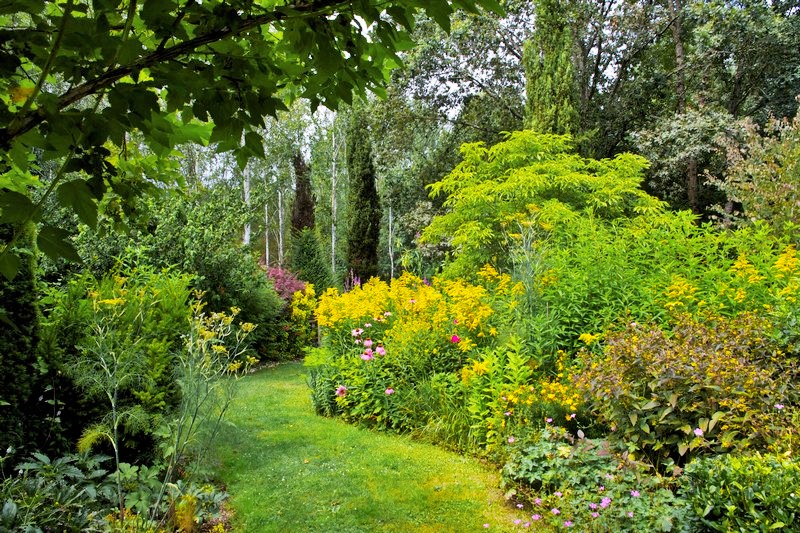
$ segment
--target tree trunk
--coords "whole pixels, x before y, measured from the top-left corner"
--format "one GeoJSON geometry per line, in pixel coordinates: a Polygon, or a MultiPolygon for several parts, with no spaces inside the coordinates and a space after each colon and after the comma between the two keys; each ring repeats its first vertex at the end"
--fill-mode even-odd
{"type": "MultiPolygon", "coordinates": [[[[248,176],[246,172],[243,175],[243,187],[244,201],[249,213],[251,202],[251,198],[250,181],[248,176]]],[[[248,246],[251,240],[251,224],[249,220],[244,225],[243,241],[243,245],[248,246]]]]}
{"type": "Polygon", "coordinates": [[[278,233],[278,262],[279,266],[283,267],[284,261],[284,225],[283,202],[283,198],[282,191],[278,189],[278,220],[279,224],[278,233]]]}
{"type": "Polygon", "coordinates": [[[332,149],[331,182],[331,223],[330,227],[331,237],[331,273],[336,280],[336,247],[337,237],[336,232],[337,202],[336,185],[337,187],[337,151],[335,129],[335,121],[332,128],[332,149]]]}
{"type": "Polygon", "coordinates": [[[269,232],[269,208],[268,203],[265,202],[264,206],[265,224],[265,230],[264,234],[265,238],[265,266],[269,268],[270,262],[270,255],[269,232]]]}
{"type": "MultiPolygon", "coordinates": [[[[669,0],[670,13],[673,20],[672,27],[672,33],[674,42],[676,62],[676,113],[681,116],[686,112],[687,100],[686,79],[685,72],[686,66],[685,53],[682,40],[681,0],[669,0]]],[[[687,162],[686,179],[688,205],[694,214],[699,214],[699,191],[698,168],[697,160],[690,156],[687,162]]]]}

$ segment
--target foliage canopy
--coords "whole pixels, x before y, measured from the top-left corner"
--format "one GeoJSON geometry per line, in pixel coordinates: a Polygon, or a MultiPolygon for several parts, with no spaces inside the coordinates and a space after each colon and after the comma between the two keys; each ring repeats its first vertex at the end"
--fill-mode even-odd
{"type": "Polygon", "coordinates": [[[586,159],[572,152],[571,136],[541,134],[530,131],[518,131],[510,134],[506,140],[488,149],[482,142],[462,145],[463,161],[445,178],[430,186],[432,196],[447,194],[446,213],[435,218],[422,237],[427,243],[449,238],[455,257],[447,273],[456,275],[474,272],[483,264],[497,261],[500,254],[508,254],[503,240],[521,232],[521,227],[534,223],[540,230],[549,231],[562,221],[582,214],[605,219],[658,213],[664,204],[639,189],[648,163],[643,157],[625,153],[603,160],[586,159]]]}
{"type": "MultiPolygon", "coordinates": [[[[256,131],[266,115],[273,115],[296,97],[307,98],[313,107],[323,104],[331,108],[352,99],[353,92],[380,91],[391,68],[401,64],[396,52],[409,47],[415,14],[422,10],[444,27],[449,27],[449,15],[457,8],[477,9],[477,5],[499,10],[496,0],[393,0],[388,2],[323,0],[293,3],[269,0],[182,2],[154,0],[65,0],[61,1],[17,0],[0,5],[0,221],[17,225],[40,217],[43,201],[31,196],[30,187],[42,187],[41,161],[56,160],[62,166],[48,181],[44,197],[55,191],[61,203],[74,209],[85,223],[95,225],[99,200],[109,193],[128,201],[152,186],[145,176],[170,182],[176,178],[160,175],[156,161],[142,168],[129,168],[127,146],[131,132],[140,131],[152,154],[165,158],[177,144],[189,141],[216,142],[221,150],[233,150],[242,166],[250,156],[263,156],[261,137],[256,131]],[[74,177],[77,170],[89,179],[74,177]]],[[[47,255],[77,257],[61,228],[45,226],[40,231],[37,244],[47,255]]],[[[16,236],[0,251],[0,272],[11,278],[19,268],[20,260],[11,250],[16,236]]]]}

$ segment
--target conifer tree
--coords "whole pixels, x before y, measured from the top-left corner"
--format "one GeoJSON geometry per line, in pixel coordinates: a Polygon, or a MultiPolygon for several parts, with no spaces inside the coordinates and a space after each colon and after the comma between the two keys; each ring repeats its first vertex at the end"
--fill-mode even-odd
{"type": "Polygon", "coordinates": [[[537,0],[535,12],[535,30],[524,46],[523,59],[526,76],[526,110],[525,127],[541,133],[576,134],[578,127],[577,94],[572,56],[574,45],[573,37],[568,18],[568,2],[564,0],[537,0]]]}
{"type": "Polygon", "coordinates": [[[298,233],[307,228],[313,229],[315,224],[314,211],[315,207],[310,178],[311,170],[299,150],[292,155],[292,164],[295,176],[295,197],[293,205],[291,222],[293,233],[298,233]]]}
{"type": "Polygon", "coordinates": [[[367,128],[367,121],[362,111],[355,111],[351,119],[347,134],[347,164],[350,183],[348,201],[348,224],[347,259],[348,269],[363,282],[378,274],[378,249],[381,214],[375,179],[375,171],[372,160],[372,150],[367,128]]]}

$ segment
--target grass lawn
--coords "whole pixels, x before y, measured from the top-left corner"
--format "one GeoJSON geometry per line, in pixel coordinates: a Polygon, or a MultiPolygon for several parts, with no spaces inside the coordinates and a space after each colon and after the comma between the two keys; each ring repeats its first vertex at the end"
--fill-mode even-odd
{"type": "Polygon", "coordinates": [[[240,381],[240,390],[214,450],[218,476],[232,495],[236,529],[243,532],[294,531],[352,532],[359,531],[485,531],[484,524],[490,524],[490,531],[514,530],[513,520],[527,518],[506,505],[498,488],[498,476],[475,460],[401,436],[368,431],[315,415],[311,407],[303,366],[299,363],[289,363],[261,371],[240,381]]]}

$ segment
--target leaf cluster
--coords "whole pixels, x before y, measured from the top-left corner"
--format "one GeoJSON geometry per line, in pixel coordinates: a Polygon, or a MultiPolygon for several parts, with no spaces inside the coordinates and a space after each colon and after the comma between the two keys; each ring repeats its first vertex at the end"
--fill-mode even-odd
{"type": "Polygon", "coordinates": [[[454,259],[445,271],[451,275],[476,271],[480,265],[493,262],[502,264],[509,253],[507,239],[520,232],[520,226],[533,224],[546,231],[554,229],[562,222],[582,215],[606,220],[661,212],[662,204],[639,188],[647,163],[643,158],[630,154],[620,154],[613,159],[595,160],[583,158],[572,152],[570,136],[546,135],[528,131],[510,133],[505,141],[488,148],[481,143],[462,145],[463,159],[449,175],[429,187],[432,196],[444,194],[448,197],[444,204],[447,212],[437,217],[423,233],[423,242],[436,242],[447,239],[452,247],[454,259]]]}

